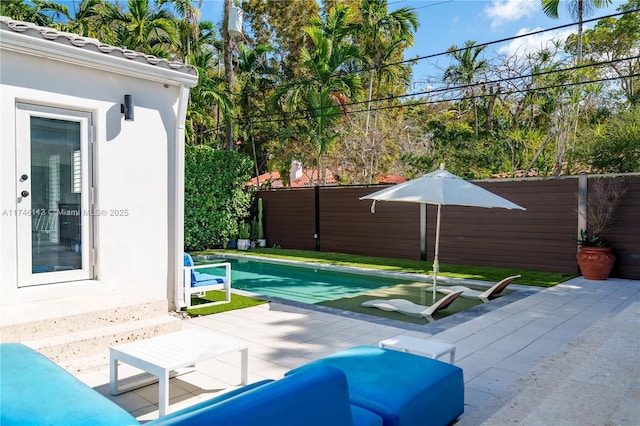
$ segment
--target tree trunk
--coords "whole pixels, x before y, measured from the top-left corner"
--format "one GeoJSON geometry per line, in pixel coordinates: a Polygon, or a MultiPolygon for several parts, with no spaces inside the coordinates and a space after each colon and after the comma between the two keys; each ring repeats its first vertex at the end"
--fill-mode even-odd
{"type": "Polygon", "coordinates": [[[496,99],[500,91],[499,86],[495,93],[493,91],[493,87],[489,88],[490,95],[485,117],[486,117],[486,127],[487,131],[491,131],[493,123],[493,114],[495,106],[496,99]]]}
{"type": "Polygon", "coordinates": [[[370,75],[368,92],[367,103],[367,112],[365,124],[365,139],[368,138],[368,133],[370,120],[371,108],[371,103],[373,87],[374,74],[374,70],[371,70],[371,75],[370,75]]]}
{"type": "Polygon", "coordinates": [[[472,91],[472,98],[474,113],[474,122],[475,136],[478,137],[479,131],[478,115],[477,108],[477,101],[474,93],[472,91]]]}
{"type": "MultiPolygon", "coordinates": [[[[230,9],[232,5],[230,0],[225,0],[224,7],[222,31],[224,46],[224,58],[225,74],[230,92],[234,81],[234,76],[232,60],[232,52],[233,50],[230,35],[228,31],[228,26],[230,9]]],[[[233,122],[231,118],[231,112],[229,112],[226,132],[226,137],[229,151],[233,151],[234,149],[233,122]]]]}
{"type": "Polygon", "coordinates": [[[578,18],[577,51],[577,65],[582,65],[582,40],[583,32],[584,4],[584,0],[578,0],[578,18]]]}

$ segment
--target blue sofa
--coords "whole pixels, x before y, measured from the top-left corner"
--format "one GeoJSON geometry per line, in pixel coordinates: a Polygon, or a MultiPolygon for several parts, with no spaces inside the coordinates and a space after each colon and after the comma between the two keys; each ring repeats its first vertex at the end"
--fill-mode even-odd
{"type": "Polygon", "coordinates": [[[318,366],[297,374],[292,374],[277,381],[266,381],[248,386],[171,414],[145,424],[151,426],[162,426],[185,425],[193,426],[208,425],[254,426],[259,425],[296,426],[358,425],[367,426],[383,426],[382,419],[377,415],[360,407],[350,404],[347,380],[343,372],[330,366],[318,366]]]}
{"type": "MultiPolygon", "coordinates": [[[[399,352],[367,346],[354,348],[316,361],[291,371],[283,379],[259,381],[144,424],[149,426],[194,425],[214,424],[218,425],[339,426],[387,426],[448,425],[463,411],[463,394],[462,371],[456,367],[439,361],[399,352]]],[[[136,419],[108,399],[81,382],[41,354],[21,344],[15,343],[0,344],[0,425],[139,425],[136,419]]]]}
{"type": "Polygon", "coordinates": [[[125,426],[132,425],[139,426],[137,420],[126,411],[85,384],[41,354],[19,343],[2,343],[0,347],[0,424],[4,426],[9,425],[32,425],[37,426],[50,425],[125,426]]]}
{"type": "Polygon", "coordinates": [[[286,374],[295,374],[321,366],[331,366],[339,369],[345,373],[349,384],[349,390],[351,403],[373,412],[383,418],[384,426],[449,425],[464,412],[464,384],[462,368],[436,360],[416,355],[372,346],[358,346],[320,359],[293,370],[286,374]]]}

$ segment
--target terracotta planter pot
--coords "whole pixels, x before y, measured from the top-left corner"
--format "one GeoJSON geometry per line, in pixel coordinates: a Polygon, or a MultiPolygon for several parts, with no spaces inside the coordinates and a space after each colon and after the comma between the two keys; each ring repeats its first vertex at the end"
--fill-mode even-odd
{"type": "Polygon", "coordinates": [[[582,247],[576,256],[579,266],[584,278],[592,280],[606,280],[614,264],[616,258],[612,251],[612,247],[582,247]]]}

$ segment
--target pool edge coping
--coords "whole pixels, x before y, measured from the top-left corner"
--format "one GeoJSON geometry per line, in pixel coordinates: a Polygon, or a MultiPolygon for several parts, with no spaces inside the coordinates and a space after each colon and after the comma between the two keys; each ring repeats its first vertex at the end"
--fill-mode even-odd
{"type": "MultiPolygon", "coordinates": [[[[509,284],[516,290],[507,295],[491,300],[491,303],[483,303],[466,310],[426,324],[418,324],[338,309],[326,306],[301,302],[285,299],[275,296],[269,296],[238,289],[231,289],[235,293],[267,301],[335,315],[404,329],[434,335],[451,328],[481,316],[489,312],[532,295],[547,288],[518,284],[509,284]]],[[[373,269],[340,265],[333,265],[314,262],[271,258],[241,254],[219,253],[221,254],[201,255],[193,256],[194,260],[235,259],[244,259],[286,265],[291,265],[342,272],[381,276],[402,279],[411,279],[422,280],[426,283],[433,279],[433,275],[373,269]]],[[[490,287],[496,283],[486,281],[437,276],[438,283],[459,285],[467,284],[485,287],[490,287]]]]}

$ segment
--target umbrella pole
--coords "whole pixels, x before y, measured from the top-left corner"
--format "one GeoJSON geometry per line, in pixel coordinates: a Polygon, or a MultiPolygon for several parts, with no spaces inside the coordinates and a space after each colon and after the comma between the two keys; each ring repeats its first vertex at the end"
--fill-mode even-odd
{"type": "Polygon", "coordinates": [[[436,295],[437,275],[439,271],[439,263],[438,259],[439,251],[440,226],[441,218],[441,204],[437,204],[437,208],[436,237],[435,244],[435,248],[433,268],[434,269],[433,280],[433,298],[432,303],[435,303],[436,299],[436,295]]]}

